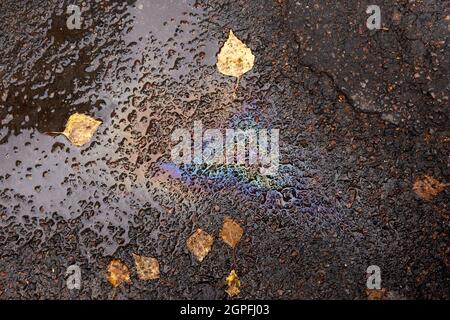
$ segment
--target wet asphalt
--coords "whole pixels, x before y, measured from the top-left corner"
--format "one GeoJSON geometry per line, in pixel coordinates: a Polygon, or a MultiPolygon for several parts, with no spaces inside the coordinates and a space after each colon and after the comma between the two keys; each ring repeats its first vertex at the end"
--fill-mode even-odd
{"type": "Polygon", "coordinates": [[[386,299],[449,299],[449,190],[445,190],[429,202],[413,193],[414,179],[425,174],[449,183],[449,135],[450,1],[378,1],[382,16],[382,30],[368,30],[366,25],[368,1],[273,1],[205,1],[183,0],[94,1],[4,0],[0,2],[0,299],[226,299],[224,278],[234,266],[243,284],[238,299],[366,299],[366,268],[371,265],[379,265],[386,299]],[[170,164],[170,135],[176,128],[192,128],[194,120],[209,128],[259,127],[280,129],[280,166],[277,176],[262,177],[249,170],[233,170],[225,166],[177,168],[170,164]],[[235,80],[216,71],[216,56],[231,30],[251,49],[256,58],[254,68],[242,77],[237,93],[233,92],[235,80]],[[90,143],[80,149],[63,137],[45,134],[63,130],[68,117],[75,112],[88,114],[104,121],[90,143]],[[217,237],[212,250],[200,265],[186,248],[186,240],[198,227],[217,237]],[[232,261],[231,249],[219,240],[219,231],[226,216],[232,217],[244,228],[244,235],[236,250],[236,261],[232,261]],[[138,280],[132,253],[159,259],[161,278],[155,281],[138,280]],[[123,260],[131,270],[132,282],[113,289],[106,279],[107,264],[114,258],[123,260]],[[65,278],[66,267],[75,264],[82,268],[82,289],[68,290],[65,278]],[[69,30],[66,25],[68,4],[79,4],[82,10],[82,29],[69,30]]]}

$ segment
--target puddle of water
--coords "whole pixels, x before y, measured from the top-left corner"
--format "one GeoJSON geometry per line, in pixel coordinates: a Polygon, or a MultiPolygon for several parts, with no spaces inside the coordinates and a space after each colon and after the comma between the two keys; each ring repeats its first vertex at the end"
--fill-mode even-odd
{"type": "MultiPolygon", "coordinates": [[[[84,246],[85,251],[100,250],[105,254],[111,254],[120,246],[129,242],[128,234],[134,215],[143,208],[152,208],[162,212],[165,207],[180,204],[189,208],[195,207],[199,201],[221,188],[230,188],[251,196],[260,195],[264,182],[246,178],[249,172],[215,171],[198,175],[198,171],[185,171],[170,165],[170,135],[177,128],[190,128],[195,120],[201,120],[206,128],[222,128],[241,124],[270,126],[270,119],[265,119],[262,113],[255,113],[267,99],[263,94],[271,84],[259,88],[254,74],[241,82],[241,98],[236,101],[233,95],[234,79],[220,75],[215,68],[216,55],[229,30],[211,33],[207,20],[211,13],[193,1],[157,0],[126,3],[106,2],[92,3],[82,9],[87,29],[72,31],[65,29],[65,8],[61,5],[46,11],[52,14],[39,16],[39,9],[31,19],[38,20],[28,32],[35,34],[39,41],[31,42],[27,33],[22,37],[16,32],[16,46],[8,51],[6,75],[3,82],[0,116],[3,126],[0,132],[0,208],[5,216],[0,225],[18,224],[31,231],[41,228],[41,219],[51,220],[55,215],[67,221],[77,221],[81,226],[78,234],[82,242],[93,231],[101,240],[95,248],[84,246]],[[103,123],[89,145],[81,148],[74,147],[62,136],[48,136],[45,132],[62,131],[69,114],[83,112],[102,119],[103,123]],[[186,177],[192,181],[199,177],[195,183],[186,184],[186,177]],[[245,100],[254,101],[251,105],[242,104],[245,100]]],[[[51,236],[52,232],[42,232],[41,241],[51,236]]],[[[280,189],[280,181],[272,183],[280,189]]]]}
{"type": "MultiPolygon", "coordinates": [[[[167,147],[161,140],[176,123],[172,114],[180,116],[184,109],[180,102],[187,97],[194,87],[187,85],[188,68],[194,66],[198,71],[200,57],[206,57],[201,48],[206,47],[207,39],[201,25],[205,13],[188,2],[153,1],[151,7],[147,1],[128,5],[110,3],[90,4],[82,11],[89,29],[72,32],[64,29],[65,22],[64,7],[54,7],[51,16],[32,17],[39,21],[32,32],[39,34],[39,43],[33,43],[19,55],[17,66],[10,66],[2,88],[0,160],[2,164],[0,175],[0,207],[7,218],[1,221],[3,226],[11,223],[11,219],[32,231],[40,228],[39,219],[50,219],[56,214],[66,220],[80,219],[83,227],[79,232],[81,239],[88,229],[104,240],[98,246],[106,254],[112,254],[119,245],[127,243],[131,217],[142,207],[162,208],[153,200],[154,190],[147,180],[153,165],[161,158],[167,147]],[[43,134],[48,131],[61,131],[69,115],[75,111],[88,113],[104,121],[90,145],[82,148],[73,147],[63,136],[54,137],[43,134]],[[21,65],[19,61],[31,56],[31,51],[35,51],[34,58],[21,65]],[[152,126],[156,126],[158,131],[154,132],[152,126]]],[[[18,46],[28,42],[28,36],[15,41],[18,46]]],[[[42,233],[42,241],[51,235],[42,233]]]]}

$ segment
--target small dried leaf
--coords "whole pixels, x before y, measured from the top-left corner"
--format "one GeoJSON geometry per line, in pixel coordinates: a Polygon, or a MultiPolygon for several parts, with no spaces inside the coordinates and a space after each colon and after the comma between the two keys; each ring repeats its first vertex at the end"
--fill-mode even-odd
{"type": "Polygon", "coordinates": [[[109,271],[108,279],[109,283],[114,287],[118,287],[121,283],[126,282],[130,282],[130,275],[128,267],[121,261],[117,259],[113,259],[108,266],[108,273],[109,271]]]}
{"type": "Polygon", "coordinates": [[[225,75],[237,77],[238,78],[245,73],[252,69],[254,62],[255,58],[250,49],[240,40],[235,36],[232,30],[230,30],[228,39],[224,44],[220,51],[218,55],[216,64],[219,72],[225,75]]]}
{"type": "Polygon", "coordinates": [[[199,228],[196,232],[189,237],[187,241],[187,246],[190,252],[194,254],[200,263],[207,256],[211,249],[214,239],[211,235],[199,228]]]}
{"type": "Polygon", "coordinates": [[[384,289],[366,289],[366,292],[368,300],[382,300],[386,295],[386,289],[382,288],[384,289]]]}
{"type": "Polygon", "coordinates": [[[90,141],[93,135],[98,128],[102,122],[83,114],[75,113],[68,118],[64,132],[61,133],[66,136],[70,142],[76,146],[82,146],[90,141]]]}
{"type": "Polygon", "coordinates": [[[140,255],[133,254],[133,256],[139,279],[144,280],[151,280],[158,279],[160,275],[159,269],[159,265],[158,260],[152,257],[138,256],[140,255]]]}
{"type": "Polygon", "coordinates": [[[413,191],[421,198],[427,201],[431,201],[434,198],[441,192],[447,188],[450,184],[441,183],[441,182],[432,177],[426,175],[416,179],[413,186],[413,191]]]}
{"type": "Polygon", "coordinates": [[[232,297],[238,295],[240,292],[240,288],[241,284],[239,279],[235,271],[236,270],[231,270],[230,274],[228,275],[226,279],[226,283],[228,287],[225,291],[226,291],[229,296],[232,297]]]}
{"type": "Polygon", "coordinates": [[[223,226],[220,232],[221,238],[222,236],[223,241],[233,248],[238,244],[243,234],[243,230],[241,226],[229,217],[226,217],[224,220],[223,226]]]}

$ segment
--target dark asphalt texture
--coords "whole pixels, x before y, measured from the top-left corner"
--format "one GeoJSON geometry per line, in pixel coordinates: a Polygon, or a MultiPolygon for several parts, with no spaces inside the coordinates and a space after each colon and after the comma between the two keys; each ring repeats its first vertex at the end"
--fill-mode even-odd
{"type": "Polygon", "coordinates": [[[78,1],[4,0],[0,2],[0,299],[227,299],[224,281],[232,265],[231,251],[218,237],[225,216],[233,217],[245,230],[236,252],[236,269],[242,283],[240,299],[366,299],[366,268],[371,265],[379,265],[387,299],[449,299],[449,189],[442,192],[430,202],[420,198],[411,190],[415,179],[425,174],[450,183],[449,52],[450,1],[331,1],[246,0],[199,1],[86,1],[82,9],[83,29],[68,31],[66,7],[78,1]],[[202,168],[176,176],[162,165],[170,159],[170,134],[178,127],[192,128],[193,120],[202,120],[204,127],[223,128],[255,121],[263,127],[280,128],[281,163],[278,176],[262,181],[250,175],[219,168],[212,172],[202,168]],[[230,29],[251,48],[256,58],[254,68],[243,76],[235,98],[232,93],[235,80],[216,71],[216,56],[230,29]],[[45,134],[63,130],[68,117],[75,112],[87,113],[104,121],[91,143],[82,148],[73,147],[64,137],[45,134]],[[217,237],[212,250],[200,265],[185,246],[188,237],[199,227],[217,237]],[[158,258],[162,278],[154,282],[138,280],[132,253],[158,258]],[[123,260],[131,270],[132,282],[113,289],[106,279],[107,264],[114,258],[123,260]],[[79,264],[82,274],[82,290],[67,290],[64,274],[68,265],[79,264]],[[366,7],[372,3],[381,6],[383,29],[370,31],[366,27],[366,7]]]}

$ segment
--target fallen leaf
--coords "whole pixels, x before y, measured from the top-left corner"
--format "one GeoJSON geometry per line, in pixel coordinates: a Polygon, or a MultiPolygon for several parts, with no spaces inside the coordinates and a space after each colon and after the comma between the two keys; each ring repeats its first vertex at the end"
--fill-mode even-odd
{"type": "Polygon", "coordinates": [[[255,58],[250,49],[240,40],[235,36],[232,30],[230,30],[228,38],[221,49],[217,57],[217,62],[216,64],[219,72],[225,75],[236,77],[239,79],[242,75],[252,69],[254,62],[255,58]]]}
{"type": "Polygon", "coordinates": [[[222,236],[223,241],[233,248],[238,244],[243,234],[243,230],[241,226],[229,217],[226,217],[224,220],[223,226],[220,232],[221,238],[222,236]]]}
{"type": "Polygon", "coordinates": [[[121,261],[117,259],[114,259],[109,263],[108,267],[108,271],[109,273],[108,278],[108,282],[114,287],[118,287],[121,283],[126,282],[130,282],[130,275],[128,267],[121,261]]]}
{"type": "Polygon", "coordinates": [[[226,279],[226,283],[228,287],[225,291],[226,291],[229,296],[232,297],[238,295],[240,292],[240,288],[241,284],[239,279],[235,271],[236,270],[231,270],[230,274],[228,275],[226,279]]]}
{"type": "Polygon", "coordinates": [[[151,280],[158,279],[160,275],[159,269],[159,265],[158,260],[152,257],[138,256],[140,255],[133,254],[133,256],[139,279],[144,280],[151,280]]]}
{"type": "Polygon", "coordinates": [[[434,178],[426,175],[416,178],[413,187],[413,191],[421,198],[427,201],[431,201],[434,198],[441,192],[447,188],[450,184],[442,183],[434,178]]]}
{"type": "Polygon", "coordinates": [[[386,289],[382,288],[384,289],[366,289],[367,299],[370,300],[381,300],[385,297],[387,292],[386,289]]]}
{"type": "Polygon", "coordinates": [[[207,256],[211,249],[212,245],[214,241],[214,238],[206,232],[199,228],[196,232],[189,237],[187,241],[187,246],[190,252],[193,253],[200,263],[207,256]]]}
{"type": "Polygon", "coordinates": [[[53,134],[63,134],[73,145],[81,147],[82,146],[90,141],[93,135],[98,128],[102,122],[86,115],[78,113],[75,113],[70,116],[66,124],[65,130],[62,132],[50,132],[53,134]]]}

